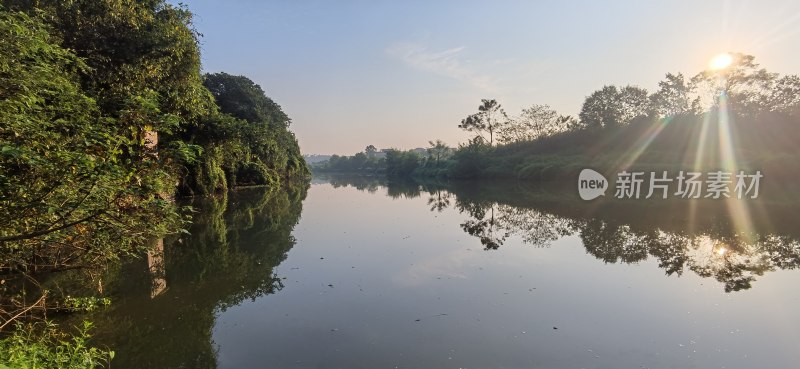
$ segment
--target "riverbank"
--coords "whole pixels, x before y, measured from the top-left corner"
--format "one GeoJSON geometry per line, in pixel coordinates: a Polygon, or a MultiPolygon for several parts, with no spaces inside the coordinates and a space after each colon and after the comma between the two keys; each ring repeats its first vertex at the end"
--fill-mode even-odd
{"type": "Polygon", "coordinates": [[[721,170],[754,172],[759,170],[767,178],[783,181],[800,181],[800,165],[797,161],[796,143],[800,138],[800,118],[796,115],[773,113],[765,114],[756,119],[744,119],[723,123],[715,112],[698,115],[689,115],[670,118],[641,118],[627,125],[599,129],[583,129],[566,132],[530,141],[494,146],[472,142],[456,149],[445,160],[435,161],[418,156],[411,166],[406,159],[402,165],[387,159],[387,175],[396,177],[478,179],[524,179],[545,181],[576,178],[582,169],[591,168],[610,177],[622,171],[667,172],[691,171],[704,172],[721,170]]]}
{"type": "Polygon", "coordinates": [[[0,108],[0,348],[0,366],[61,367],[84,367],[107,366],[111,353],[83,345],[91,331],[51,326],[49,320],[66,313],[86,312],[107,305],[107,286],[114,282],[105,277],[129,259],[159,251],[152,241],[187,232],[193,210],[175,204],[175,196],[219,196],[238,186],[261,185],[277,190],[296,182],[307,182],[310,174],[285,111],[257,84],[245,76],[201,72],[200,35],[194,27],[189,9],[160,0],[144,2],[48,1],[4,3],[0,11],[0,70],[1,99],[0,108]],[[75,346],[57,343],[74,342],[75,346]]]}

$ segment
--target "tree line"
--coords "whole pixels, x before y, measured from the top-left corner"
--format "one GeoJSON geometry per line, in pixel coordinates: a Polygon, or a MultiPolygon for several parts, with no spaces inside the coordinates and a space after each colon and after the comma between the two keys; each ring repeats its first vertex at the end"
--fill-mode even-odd
{"type": "Polygon", "coordinates": [[[491,146],[496,141],[501,144],[530,141],[568,131],[614,127],[628,124],[641,117],[663,119],[683,115],[697,115],[718,110],[722,101],[737,119],[754,120],[768,113],[781,113],[789,115],[797,115],[800,104],[800,77],[793,75],[782,76],[769,72],[758,64],[753,56],[739,53],[730,53],[731,65],[719,70],[704,70],[688,80],[682,73],[667,73],[664,79],[658,83],[658,90],[652,93],[641,87],[629,85],[624,86],[606,85],[587,96],[577,118],[560,115],[547,105],[534,105],[523,109],[519,115],[510,118],[496,100],[483,99],[478,112],[463,119],[459,127],[474,134],[491,146]]]}
{"type": "Polygon", "coordinates": [[[374,177],[335,176],[328,179],[334,187],[350,187],[371,192],[383,191],[391,198],[425,198],[430,212],[441,212],[451,208],[465,216],[457,226],[489,252],[510,245],[536,247],[556,247],[554,242],[566,236],[579,237],[588,254],[605,263],[635,264],[650,259],[669,276],[680,276],[689,271],[701,277],[716,279],[726,293],[750,289],[761,276],[780,270],[791,270],[800,267],[800,234],[791,215],[800,199],[781,195],[761,200],[759,206],[768,210],[772,217],[754,217],[752,228],[744,232],[738,228],[725,203],[690,204],[685,202],[645,202],[623,203],[609,201],[596,203],[589,213],[572,190],[556,184],[541,187],[521,186],[516,182],[498,181],[476,183],[471,181],[396,180],[374,177]],[[695,218],[674,216],[676,209],[694,208],[706,216],[695,218]]]}
{"type": "Polygon", "coordinates": [[[455,150],[441,140],[429,141],[427,147],[414,150],[386,149],[379,152],[374,145],[368,145],[363,152],[357,153],[351,156],[332,155],[328,160],[312,164],[311,169],[318,173],[343,173],[377,175],[386,175],[393,177],[410,176],[414,171],[424,169],[437,171],[444,162],[450,158],[455,150]]]}
{"type": "Polygon", "coordinates": [[[310,174],[293,133],[289,129],[292,119],[249,78],[222,73],[202,74],[198,31],[192,26],[192,14],[184,5],[173,5],[163,0],[126,1],[106,0],[3,0],[0,6],[0,165],[0,331],[14,318],[48,310],[64,298],[51,291],[26,291],[21,287],[53,272],[71,269],[96,268],[146,249],[149,240],[184,228],[189,215],[170,200],[175,196],[216,194],[241,185],[266,185],[274,188],[290,182],[305,181],[310,174]]]}
{"type": "Polygon", "coordinates": [[[460,121],[459,128],[474,135],[432,166],[427,157],[420,157],[415,165],[408,160],[387,163],[387,175],[436,176],[459,178],[474,178],[478,177],[545,178],[556,176],[573,176],[579,168],[589,166],[613,170],[645,163],[667,168],[693,161],[704,168],[718,167],[725,158],[721,157],[720,137],[728,136],[739,163],[775,168],[788,164],[794,169],[787,175],[800,177],[800,171],[790,158],[794,153],[794,143],[800,136],[800,79],[797,75],[780,75],[763,69],[750,54],[732,53],[727,55],[732,63],[724,68],[705,70],[689,78],[680,73],[667,73],[654,92],[635,86],[604,86],[587,96],[577,117],[562,115],[547,105],[535,104],[521,110],[519,114],[509,115],[497,100],[483,99],[476,112],[460,121]],[[629,162],[620,159],[637,151],[636,157],[629,162]]]}

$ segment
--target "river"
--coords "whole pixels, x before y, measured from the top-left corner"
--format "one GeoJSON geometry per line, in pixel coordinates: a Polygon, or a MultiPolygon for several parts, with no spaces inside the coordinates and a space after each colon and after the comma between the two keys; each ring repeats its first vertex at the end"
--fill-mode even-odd
{"type": "Polygon", "coordinates": [[[197,200],[192,204],[199,209],[189,234],[162,239],[164,250],[122,266],[107,283],[114,304],[94,314],[96,342],[116,351],[115,368],[787,368],[800,363],[800,271],[800,230],[796,225],[796,206],[779,202],[754,205],[747,230],[728,216],[731,208],[708,202],[690,206],[686,201],[655,203],[581,202],[574,191],[541,188],[527,183],[418,184],[392,183],[373,178],[316,177],[308,189],[268,192],[258,189],[239,190],[215,199],[197,200]]]}

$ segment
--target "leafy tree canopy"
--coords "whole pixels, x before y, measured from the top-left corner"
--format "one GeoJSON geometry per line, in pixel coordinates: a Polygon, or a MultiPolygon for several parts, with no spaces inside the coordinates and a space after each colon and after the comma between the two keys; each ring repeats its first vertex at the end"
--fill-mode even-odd
{"type": "Polygon", "coordinates": [[[261,87],[245,76],[236,76],[221,72],[220,73],[206,74],[204,78],[204,84],[216,99],[217,104],[223,112],[252,123],[266,123],[276,129],[287,129],[292,120],[283,112],[280,106],[267,96],[261,87]]]}

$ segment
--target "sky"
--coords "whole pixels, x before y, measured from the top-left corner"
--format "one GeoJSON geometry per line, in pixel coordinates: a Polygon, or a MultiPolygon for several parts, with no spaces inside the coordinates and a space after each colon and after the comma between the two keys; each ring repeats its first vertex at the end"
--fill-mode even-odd
{"type": "Polygon", "coordinates": [[[250,77],[292,118],[292,126],[304,154],[355,154],[371,144],[379,148],[411,148],[427,146],[429,140],[441,139],[453,147],[471,137],[457,128],[461,120],[476,111],[481,99],[497,99],[510,116],[533,104],[547,104],[563,115],[577,115],[586,96],[605,85],[636,85],[653,91],[667,72],[692,76],[706,68],[711,57],[727,51],[751,54],[765,69],[782,74],[800,74],[800,2],[795,0],[775,1],[418,1],[326,1],[194,0],[183,1],[195,15],[195,26],[201,34],[203,72],[223,72],[250,77]]]}

